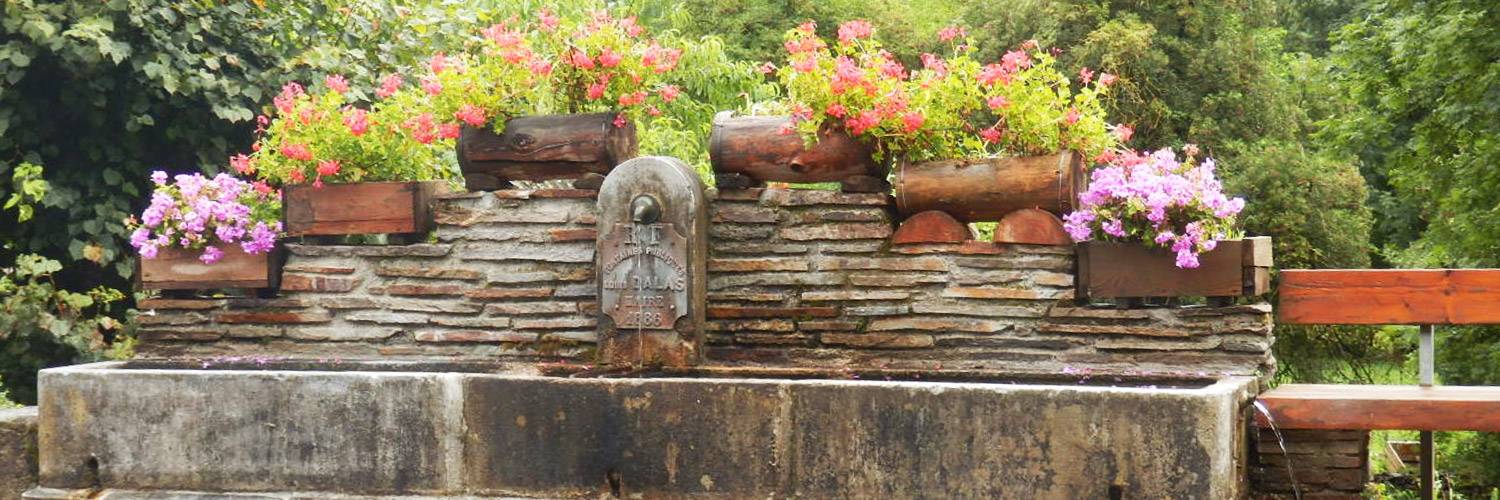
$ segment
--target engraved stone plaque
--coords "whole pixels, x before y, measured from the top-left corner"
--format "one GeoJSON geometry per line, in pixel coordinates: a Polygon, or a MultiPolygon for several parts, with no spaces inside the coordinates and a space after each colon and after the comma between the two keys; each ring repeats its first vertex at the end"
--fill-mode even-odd
{"type": "Polygon", "coordinates": [[[688,270],[688,240],[671,224],[616,223],[599,247],[600,257],[599,275],[602,287],[600,298],[601,312],[611,317],[616,328],[634,328],[660,330],[672,330],[677,320],[689,311],[688,270]]]}
{"type": "Polygon", "coordinates": [[[705,314],[706,281],[705,272],[707,223],[704,187],[696,172],[678,159],[662,157],[643,157],[627,161],[614,169],[600,187],[596,273],[598,282],[600,355],[602,364],[640,366],[685,366],[695,364],[701,359],[705,314]]]}

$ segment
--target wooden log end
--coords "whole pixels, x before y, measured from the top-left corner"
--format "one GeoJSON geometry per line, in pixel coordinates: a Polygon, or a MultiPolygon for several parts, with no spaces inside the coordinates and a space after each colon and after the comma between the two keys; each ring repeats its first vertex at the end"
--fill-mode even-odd
{"type": "Polygon", "coordinates": [[[714,173],[716,187],[721,190],[734,190],[747,189],[755,187],[760,187],[763,183],[743,174],[733,173],[714,173]]]}
{"type": "Polygon", "coordinates": [[[575,189],[596,191],[600,189],[605,179],[605,176],[597,173],[589,173],[581,177],[572,181],[572,187],[575,189]]]}
{"type": "Polygon", "coordinates": [[[891,237],[891,244],[961,243],[972,238],[967,226],[945,212],[933,210],[918,213],[903,221],[891,237]]]}
{"type": "Polygon", "coordinates": [[[1270,268],[1266,267],[1248,267],[1244,269],[1245,276],[1244,289],[1244,296],[1257,296],[1267,294],[1270,290],[1270,268]]]}
{"type": "Polygon", "coordinates": [[[1067,246],[1073,243],[1063,227],[1062,221],[1055,215],[1044,210],[1031,208],[1012,211],[1004,216],[996,225],[993,241],[998,243],[1067,246]]]}
{"type": "Polygon", "coordinates": [[[842,192],[851,193],[885,193],[890,191],[890,184],[883,179],[872,176],[861,175],[859,176],[851,176],[840,181],[840,187],[842,192]]]}

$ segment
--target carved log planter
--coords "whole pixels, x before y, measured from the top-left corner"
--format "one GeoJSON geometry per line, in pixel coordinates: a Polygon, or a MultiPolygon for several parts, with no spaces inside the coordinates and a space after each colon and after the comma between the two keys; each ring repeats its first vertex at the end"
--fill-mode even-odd
{"type": "Polygon", "coordinates": [[[1261,295],[1269,290],[1269,272],[1272,265],[1271,237],[1253,237],[1237,240],[1220,241],[1214,250],[1200,255],[1200,268],[1184,269],[1175,266],[1175,256],[1171,251],[1136,243],[1114,242],[1085,242],[1077,245],[1076,296],[1080,299],[1134,299],[1139,298],[1201,296],[1223,300],[1235,297],[1261,295]]]}
{"type": "Polygon", "coordinates": [[[1087,178],[1081,158],[1076,153],[1065,152],[1046,156],[937,161],[900,165],[895,177],[897,207],[903,217],[929,210],[941,210],[964,222],[998,221],[1012,211],[1037,208],[1062,216],[1073,209],[1077,195],[1086,188],[1087,178]]]}
{"type": "Polygon", "coordinates": [[[328,184],[318,187],[307,184],[287,185],[282,192],[285,224],[284,229],[288,236],[323,236],[369,234],[417,234],[427,232],[432,226],[431,201],[435,195],[446,191],[447,187],[444,181],[420,182],[371,182],[328,184]]]}
{"type": "Polygon", "coordinates": [[[788,116],[759,116],[735,117],[726,111],[715,116],[710,139],[709,154],[717,185],[721,188],[743,188],[770,182],[809,183],[840,182],[845,191],[882,192],[888,188],[884,181],[887,169],[873,160],[871,148],[837,129],[827,129],[819,133],[819,140],[809,148],[800,134],[785,134],[781,131],[793,123],[788,116]]]}
{"type": "Polygon", "coordinates": [[[623,127],[614,126],[617,113],[595,113],[589,114],[554,115],[516,117],[506,122],[504,133],[496,135],[490,128],[464,127],[457,143],[457,157],[470,190],[498,189],[506,186],[510,180],[539,181],[558,179],[578,179],[592,174],[605,175],[617,165],[636,156],[638,143],[634,125],[627,121],[623,127]]]}
{"type": "Polygon", "coordinates": [[[271,289],[279,287],[282,258],[279,250],[256,255],[247,254],[237,245],[219,245],[223,253],[222,259],[212,264],[205,264],[198,259],[202,251],[177,248],[162,248],[154,259],[139,259],[137,275],[141,289],[152,290],[271,289]]]}

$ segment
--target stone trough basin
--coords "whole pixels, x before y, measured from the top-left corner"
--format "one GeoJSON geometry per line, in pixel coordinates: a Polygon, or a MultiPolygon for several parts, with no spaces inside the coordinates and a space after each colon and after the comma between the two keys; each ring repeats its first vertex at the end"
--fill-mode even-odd
{"type": "Polygon", "coordinates": [[[770,372],[762,377],[706,372],[694,377],[578,378],[497,374],[461,366],[379,363],[150,364],[110,362],[44,370],[40,380],[40,484],[29,498],[54,498],[86,488],[107,493],[106,498],[159,498],[160,492],[257,492],[256,498],[324,498],[331,494],[378,496],[598,498],[720,497],[725,498],[1236,498],[1244,495],[1246,409],[1257,381],[1248,377],[1166,383],[1124,380],[926,380],[816,379],[770,372]]]}

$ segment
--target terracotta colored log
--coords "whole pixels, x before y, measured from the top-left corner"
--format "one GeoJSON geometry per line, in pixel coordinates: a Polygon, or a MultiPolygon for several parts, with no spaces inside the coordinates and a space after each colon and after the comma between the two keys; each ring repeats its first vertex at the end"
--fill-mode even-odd
{"type": "Polygon", "coordinates": [[[284,231],[291,236],[349,235],[356,234],[406,234],[427,232],[432,226],[431,201],[435,194],[446,191],[447,183],[443,181],[422,182],[381,182],[326,184],[320,187],[304,184],[286,186],[282,192],[285,224],[284,231]]]}
{"type": "Polygon", "coordinates": [[[1278,322],[1300,324],[1500,324],[1500,269],[1358,270],[1286,270],[1282,271],[1279,291],[1278,322]]]}
{"type": "Polygon", "coordinates": [[[783,134],[782,130],[793,122],[787,116],[763,116],[735,117],[724,111],[715,117],[710,140],[709,154],[714,174],[724,176],[742,175],[760,183],[769,182],[811,183],[841,181],[858,175],[883,179],[887,171],[875,162],[870,148],[839,130],[826,130],[821,133],[817,142],[809,148],[799,133],[783,134]]]}
{"type": "Polygon", "coordinates": [[[1093,241],[1080,243],[1077,248],[1078,271],[1076,296],[1099,299],[1104,298],[1178,297],[1183,296],[1228,297],[1261,295],[1267,291],[1266,283],[1257,277],[1272,265],[1270,237],[1256,237],[1237,240],[1220,241],[1215,250],[1199,255],[1199,268],[1185,269],[1176,267],[1174,254],[1168,250],[1135,243],[1093,241]]]}
{"type": "Polygon", "coordinates": [[[916,214],[903,221],[891,237],[891,244],[956,243],[960,243],[971,239],[971,233],[966,225],[956,220],[949,214],[939,211],[929,211],[916,214]]]}
{"type": "MultiPolygon", "coordinates": [[[[1267,409],[1278,429],[1363,430],[1411,430],[1500,432],[1500,387],[1448,386],[1353,385],[1285,384],[1260,395],[1258,399],[1267,409]]],[[[1257,420],[1264,428],[1268,423],[1263,415],[1257,414],[1257,420]]]]}
{"type": "Polygon", "coordinates": [[[1028,157],[933,161],[899,166],[895,178],[896,201],[901,214],[910,214],[930,210],[941,210],[964,222],[997,221],[1014,210],[1036,208],[1060,215],[1072,210],[1078,193],[1084,190],[1087,182],[1081,159],[1076,154],[1065,152],[1055,155],[1028,157]]]}
{"type": "Polygon", "coordinates": [[[1063,227],[1063,222],[1055,214],[1039,209],[1024,209],[1014,211],[1004,216],[997,224],[994,232],[993,241],[997,243],[1065,246],[1073,243],[1063,227]]]}
{"type": "Polygon", "coordinates": [[[278,251],[254,255],[247,254],[237,245],[218,245],[223,252],[222,259],[212,264],[205,264],[199,260],[202,251],[177,248],[162,248],[154,259],[139,259],[137,276],[141,289],[156,290],[181,290],[237,288],[250,289],[275,288],[279,285],[281,259],[278,251]]]}
{"type": "Polygon", "coordinates": [[[638,143],[634,124],[627,121],[623,127],[616,127],[613,123],[617,115],[613,113],[557,115],[516,117],[506,122],[503,133],[498,135],[488,128],[464,127],[457,142],[458,159],[465,177],[477,176],[502,182],[518,180],[535,181],[555,179],[576,179],[590,173],[605,175],[620,163],[636,156],[638,143]]]}

